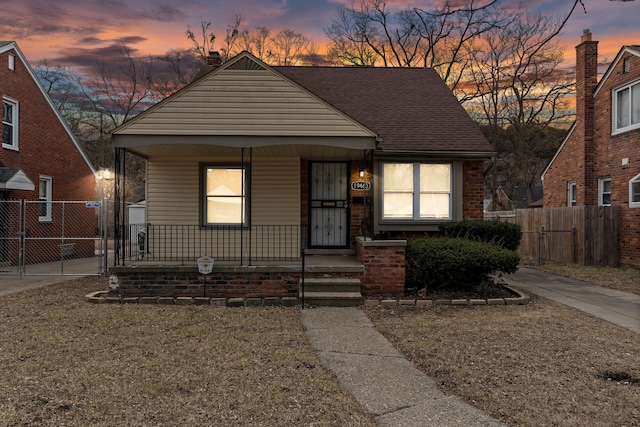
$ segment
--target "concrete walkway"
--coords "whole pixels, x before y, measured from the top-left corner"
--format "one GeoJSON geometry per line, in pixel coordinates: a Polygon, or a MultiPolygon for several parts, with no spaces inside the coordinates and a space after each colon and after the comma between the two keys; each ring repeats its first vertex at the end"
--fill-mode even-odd
{"type": "Polygon", "coordinates": [[[371,322],[360,308],[321,307],[302,310],[302,319],[308,339],[325,367],[333,372],[341,384],[374,419],[379,426],[434,426],[445,427],[506,426],[478,409],[467,404],[455,396],[446,396],[437,387],[433,380],[420,371],[391,345],[373,326],[371,322]]]}
{"type": "Polygon", "coordinates": [[[591,315],[605,320],[640,334],[640,295],[630,293],[602,287],[578,280],[559,276],[529,268],[520,268],[516,273],[503,277],[509,285],[526,293],[537,295],[577,309],[591,315]]]}

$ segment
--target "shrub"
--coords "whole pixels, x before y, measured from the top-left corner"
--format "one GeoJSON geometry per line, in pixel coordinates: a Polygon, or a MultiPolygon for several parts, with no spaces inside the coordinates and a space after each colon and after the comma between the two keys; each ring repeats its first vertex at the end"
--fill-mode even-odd
{"type": "Polygon", "coordinates": [[[521,229],[519,225],[505,222],[495,221],[482,221],[463,221],[439,224],[439,230],[445,236],[450,237],[465,238],[489,243],[511,250],[516,250],[520,244],[521,236],[521,229]]]}
{"type": "Polygon", "coordinates": [[[516,271],[520,259],[516,252],[487,243],[465,239],[441,237],[442,238],[427,238],[408,241],[406,250],[407,264],[407,273],[406,284],[407,288],[420,289],[424,287],[428,289],[443,289],[458,290],[478,285],[489,279],[489,276],[497,272],[512,273],[516,271]]]}

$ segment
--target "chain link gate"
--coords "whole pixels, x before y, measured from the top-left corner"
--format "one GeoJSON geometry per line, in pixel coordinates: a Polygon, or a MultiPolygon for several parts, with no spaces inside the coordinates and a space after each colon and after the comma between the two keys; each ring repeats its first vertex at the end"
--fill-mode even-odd
{"type": "Polygon", "coordinates": [[[105,210],[103,205],[97,202],[63,201],[20,201],[0,201],[0,275],[67,275],[72,276],[101,275],[105,273],[107,265],[107,249],[104,234],[105,210]]]}

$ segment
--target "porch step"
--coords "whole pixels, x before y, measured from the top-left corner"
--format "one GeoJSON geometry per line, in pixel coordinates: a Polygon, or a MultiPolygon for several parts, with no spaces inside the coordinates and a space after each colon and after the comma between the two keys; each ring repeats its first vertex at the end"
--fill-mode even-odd
{"type": "MultiPolygon", "coordinates": [[[[358,306],[363,304],[363,298],[361,292],[361,283],[359,279],[353,278],[341,278],[313,278],[305,279],[305,284],[304,300],[306,304],[321,306],[358,306]]],[[[300,286],[299,297],[302,298],[302,286],[300,286]]]]}

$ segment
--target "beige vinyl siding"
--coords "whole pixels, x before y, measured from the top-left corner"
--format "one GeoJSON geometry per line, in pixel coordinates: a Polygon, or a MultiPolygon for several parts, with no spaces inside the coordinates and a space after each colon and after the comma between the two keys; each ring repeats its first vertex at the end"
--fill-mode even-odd
{"type": "MultiPolygon", "coordinates": [[[[151,158],[148,163],[147,176],[147,218],[149,223],[158,224],[198,225],[200,217],[200,199],[199,176],[201,163],[239,162],[240,158],[185,158],[179,159],[151,158]]],[[[300,162],[298,158],[254,158],[252,170],[251,209],[251,225],[297,225],[300,221],[300,162]]]]}
{"type": "Polygon", "coordinates": [[[254,165],[252,169],[252,191],[251,195],[252,205],[252,225],[284,225],[299,224],[300,220],[300,160],[296,158],[254,158],[254,165]]]}
{"type": "Polygon", "coordinates": [[[370,131],[319,99],[270,70],[234,70],[224,69],[203,80],[181,93],[177,94],[158,105],[151,114],[141,114],[130,126],[126,125],[116,133],[134,135],[211,135],[280,136],[373,136],[370,131]]]}

